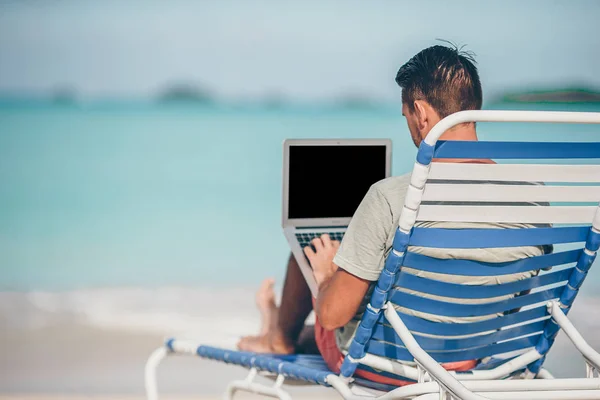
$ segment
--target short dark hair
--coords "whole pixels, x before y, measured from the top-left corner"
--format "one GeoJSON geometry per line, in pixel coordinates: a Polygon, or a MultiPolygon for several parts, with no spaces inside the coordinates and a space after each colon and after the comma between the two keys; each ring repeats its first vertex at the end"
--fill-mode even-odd
{"type": "Polygon", "coordinates": [[[411,111],[414,111],[414,100],[426,100],[438,114],[442,118],[459,111],[481,109],[482,103],[482,89],[473,54],[456,47],[452,48],[440,45],[435,45],[419,52],[400,68],[396,76],[396,82],[402,89],[402,101],[407,104],[411,111]]]}

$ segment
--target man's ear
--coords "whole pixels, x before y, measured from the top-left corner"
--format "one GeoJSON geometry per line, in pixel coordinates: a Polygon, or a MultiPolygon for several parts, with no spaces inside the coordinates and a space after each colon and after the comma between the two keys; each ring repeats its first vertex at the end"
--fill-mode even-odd
{"type": "Polygon", "coordinates": [[[425,102],[422,100],[414,100],[414,108],[417,122],[417,126],[420,132],[428,133],[429,129],[429,124],[428,115],[425,102]]]}

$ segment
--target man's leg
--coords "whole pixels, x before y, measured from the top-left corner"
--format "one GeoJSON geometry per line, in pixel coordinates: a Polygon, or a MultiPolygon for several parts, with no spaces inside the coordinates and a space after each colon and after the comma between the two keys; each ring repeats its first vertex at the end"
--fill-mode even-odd
{"type": "Polygon", "coordinates": [[[320,353],[316,340],[315,331],[315,325],[305,325],[302,330],[298,339],[296,347],[296,352],[300,354],[314,354],[319,355],[320,353]]]}
{"type": "Polygon", "coordinates": [[[312,302],[311,293],[298,264],[293,255],[290,254],[283,288],[281,304],[278,309],[274,302],[274,297],[267,292],[272,292],[272,284],[263,284],[257,296],[257,303],[260,309],[263,320],[263,327],[259,336],[248,336],[241,339],[237,346],[242,350],[256,352],[280,353],[285,354],[294,352],[299,344],[307,350],[313,348],[312,344],[306,333],[301,336],[306,318],[312,310],[312,302]],[[268,332],[264,333],[265,327],[268,327],[268,332]],[[261,301],[260,298],[273,300],[261,301]],[[302,343],[298,343],[301,338],[302,343]]]}
{"type": "Polygon", "coordinates": [[[309,287],[293,254],[291,254],[288,262],[288,266],[284,283],[279,311],[279,327],[283,335],[296,345],[305,324],[305,320],[313,309],[312,300],[312,296],[309,287]]]}

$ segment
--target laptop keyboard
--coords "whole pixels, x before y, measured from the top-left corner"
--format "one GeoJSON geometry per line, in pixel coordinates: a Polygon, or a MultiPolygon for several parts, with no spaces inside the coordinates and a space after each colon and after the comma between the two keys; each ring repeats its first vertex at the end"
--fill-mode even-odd
{"type": "Polygon", "coordinates": [[[310,245],[312,248],[311,242],[313,239],[319,237],[324,234],[327,233],[333,241],[334,240],[341,241],[344,235],[344,232],[338,232],[299,232],[295,234],[297,239],[300,244],[301,248],[303,248],[310,245]]]}

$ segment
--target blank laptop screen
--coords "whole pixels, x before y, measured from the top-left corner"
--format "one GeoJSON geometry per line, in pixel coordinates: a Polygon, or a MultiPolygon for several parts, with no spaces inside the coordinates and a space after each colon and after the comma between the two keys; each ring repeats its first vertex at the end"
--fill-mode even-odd
{"type": "Polygon", "coordinates": [[[289,151],[289,198],[288,218],[292,219],[301,218],[335,218],[352,217],[356,209],[372,184],[386,177],[386,145],[322,145],[318,146],[306,145],[291,145],[289,151]]]}

